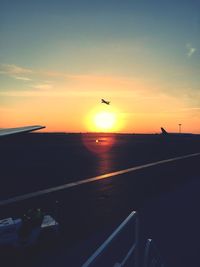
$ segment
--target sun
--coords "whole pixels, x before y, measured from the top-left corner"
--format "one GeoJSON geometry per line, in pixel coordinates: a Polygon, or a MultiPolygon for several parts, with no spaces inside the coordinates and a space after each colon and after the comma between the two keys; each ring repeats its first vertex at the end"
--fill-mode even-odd
{"type": "Polygon", "coordinates": [[[108,131],[113,129],[116,123],[116,117],[114,113],[105,111],[102,111],[96,114],[95,115],[93,121],[94,119],[94,124],[96,129],[99,130],[104,131],[108,131]]]}
{"type": "Polygon", "coordinates": [[[86,122],[86,126],[89,131],[96,132],[119,132],[123,127],[123,118],[118,110],[117,110],[113,108],[109,107],[109,111],[108,108],[102,108],[97,107],[90,111],[86,117],[85,116],[86,122]]]}

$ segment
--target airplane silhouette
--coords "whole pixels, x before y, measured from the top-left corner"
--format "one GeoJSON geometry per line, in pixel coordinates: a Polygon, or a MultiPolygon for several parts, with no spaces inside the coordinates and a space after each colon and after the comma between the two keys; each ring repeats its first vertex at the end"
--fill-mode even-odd
{"type": "Polygon", "coordinates": [[[189,137],[196,136],[199,134],[186,133],[182,133],[168,132],[162,127],[161,128],[161,135],[167,137],[189,137]]]}
{"type": "Polygon", "coordinates": [[[103,103],[109,105],[110,103],[110,101],[107,101],[103,99],[101,99],[101,103],[103,103]]]}

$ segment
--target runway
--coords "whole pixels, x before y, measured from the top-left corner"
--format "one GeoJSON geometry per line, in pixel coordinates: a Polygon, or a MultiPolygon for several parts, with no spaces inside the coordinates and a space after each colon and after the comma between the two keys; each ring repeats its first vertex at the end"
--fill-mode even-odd
{"type": "Polygon", "coordinates": [[[59,186],[42,190],[41,190],[31,193],[23,195],[1,201],[0,202],[0,206],[3,206],[9,204],[15,203],[20,201],[45,195],[51,193],[70,188],[93,182],[100,180],[107,179],[116,176],[128,173],[131,173],[135,171],[155,166],[166,163],[198,156],[200,155],[200,153],[193,153],[195,154],[191,154],[173,158],[168,159],[150,163],[122,170],[102,175],[77,181],[59,186]]]}
{"type": "MultiPolygon", "coordinates": [[[[8,143],[8,149],[11,154],[12,160],[9,164],[14,164],[14,168],[6,173],[7,168],[2,165],[2,172],[8,181],[12,180],[17,187],[12,188],[13,194],[5,178],[5,184],[4,193],[2,188],[0,216],[3,218],[11,216],[17,217],[30,207],[39,207],[56,217],[60,224],[61,235],[58,242],[53,245],[41,243],[39,249],[27,254],[17,255],[9,252],[0,256],[7,258],[9,267],[16,263],[20,266],[43,267],[61,266],[79,267],[117,225],[128,216],[132,210],[138,210],[140,221],[140,236],[142,241],[146,238],[153,238],[168,265],[172,267],[195,267],[200,265],[198,249],[200,232],[199,226],[200,222],[199,208],[200,198],[200,171],[199,167],[200,157],[200,145],[199,140],[186,140],[176,143],[164,143],[156,137],[122,137],[111,150],[97,155],[91,154],[89,164],[86,165],[88,153],[79,144],[76,136],[76,143],[72,143],[70,137],[56,136],[42,136],[32,135],[20,141],[16,139],[8,143]],[[66,157],[66,152],[69,152],[69,145],[71,149],[67,159],[70,163],[76,159],[76,163],[72,166],[78,178],[82,175],[85,179],[74,179],[70,168],[66,183],[60,183],[63,179],[60,173],[52,173],[52,165],[62,169],[62,174],[65,175],[66,161],[61,160],[66,157]],[[27,182],[25,178],[32,169],[32,165],[36,166],[44,157],[45,159],[36,180],[31,174],[27,182]],[[44,190],[30,190],[30,184],[37,189],[42,182],[44,190]],[[80,161],[84,162],[77,171],[76,166],[80,161]],[[54,154],[48,157],[51,148],[54,148],[54,154]],[[34,157],[39,148],[39,159],[34,157]],[[16,169],[20,170],[21,177],[15,173],[16,169]],[[27,163],[26,169],[19,169],[19,166],[23,166],[27,163]],[[44,180],[43,168],[45,169],[46,175],[44,180]],[[20,192],[28,192],[20,197],[20,192]],[[60,185],[47,187],[55,183],[60,185]],[[20,187],[24,180],[24,188],[20,187]],[[98,170],[97,175],[91,175],[98,170]],[[59,154],[59,161],[55,160],[59,154]]],[[[5,142],[3,148],[5,152],[7,147],[5,142]]],[[[6,162],[4,157],[1,162],[6,162]]]]}

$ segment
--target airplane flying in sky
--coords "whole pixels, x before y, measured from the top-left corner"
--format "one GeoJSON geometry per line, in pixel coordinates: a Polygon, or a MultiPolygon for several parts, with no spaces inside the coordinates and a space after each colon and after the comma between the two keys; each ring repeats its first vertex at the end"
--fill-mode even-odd
{"type": "Polygon", "coordinates": [[[107,101],[103,99],[101,99],[101,103],[103,103],[109,105],[110,103],[110,101],[107,101]]]}
{"type": "Polygon", "coordinates": [[[25,132],[29,132],[45,128],[45,126],[35,125],[33,126],[29,126],[14,128],[6,128],[0,129],[0,137],[3,136],[14,134],[25,133],[25,132]]]}

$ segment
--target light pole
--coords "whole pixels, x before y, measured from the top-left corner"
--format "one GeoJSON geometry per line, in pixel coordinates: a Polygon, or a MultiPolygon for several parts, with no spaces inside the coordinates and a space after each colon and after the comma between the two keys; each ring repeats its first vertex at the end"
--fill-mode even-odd
{"type": "Polygon", "coordinates": [[[179,133],[181,133],[181,128],[182,124],[179,124],[179,133]]]}

